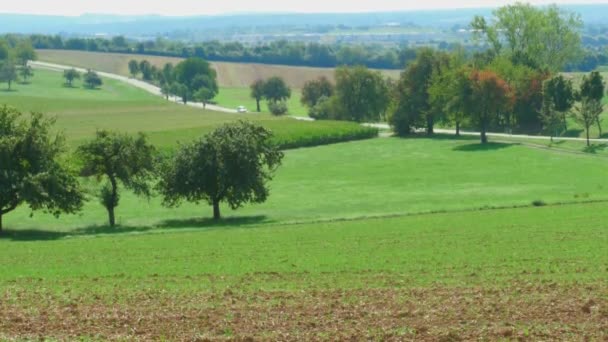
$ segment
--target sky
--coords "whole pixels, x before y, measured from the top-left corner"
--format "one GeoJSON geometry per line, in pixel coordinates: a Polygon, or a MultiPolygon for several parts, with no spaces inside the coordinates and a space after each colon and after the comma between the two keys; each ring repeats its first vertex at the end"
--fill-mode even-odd
{"type": "MultiPolygon", "coordinates": [[[[386,0],[309,0],[305,1],[275,0],[174,0],[167,1],[151,0],[20,0],[16,1],[0,0],[0,13],[17,13],[63,15],[75,16],[85,13],[97,13],[130,15],[159,14],[172,16],[236,13],[251,12],[302,12],[306,13],[321,12],[361,12],[429,9],[447,8],[492,7],[504,5],[516,1],[494,0],[386,0]]],[[[608,0],[529,0],[534,4],[545,4],[550,3],[565,4],[608,3],[608,0]]]]}

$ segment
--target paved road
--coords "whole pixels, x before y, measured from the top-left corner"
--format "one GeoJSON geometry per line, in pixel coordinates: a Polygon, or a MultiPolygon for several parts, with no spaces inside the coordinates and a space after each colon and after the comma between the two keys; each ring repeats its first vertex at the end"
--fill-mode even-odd
{"type": "MultiPolygon", "coordinates": [[[[510,138],[519,138],[535,140],[549,140],[552,138],[548,136],[524,135],[516,134],[494,133],[487,133],[487,136],[491,137],[510,138]]],[[[554,137],[554,140],[569,141],[579,141],[586,142],[586,138],[562,137],[554,137]]],[[[374,127],[380,129],[390,129],[389,124],[379,123],[362,124],[369,127],[374,127]]],[[[451,129],[434,129],[435,133],[448,134],[455,134],[455,130],[451,129]]],[[[470,136],[480,136],[480,132],[466,132],[461,130],[461,135],[470,136]]],[[[608,143],[608,139],[590,139],[591,142],[608,143]]]]}

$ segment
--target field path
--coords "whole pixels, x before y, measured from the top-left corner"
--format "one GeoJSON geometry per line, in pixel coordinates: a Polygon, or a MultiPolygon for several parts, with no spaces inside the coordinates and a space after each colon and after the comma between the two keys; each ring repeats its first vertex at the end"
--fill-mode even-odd
{"type": "MultiPolygon", "coordinates": [[[[495,133],[492,133],[488,132],[487,135],[488,137],[509,138],[518,138],[536,140],[549,140],[552,138],[549,136],[527,135],[517,134],[495,133]]],[[[364,126],[372,127],[380,129],[391,129],[389,124],[382,123],[365,123],[364,126]]],[[[566,137],[553,137],[554,140],[573,141],[579,141],[584,142],[587,140],[584,138],[566,137]]],[[[434,133],[447,134],[455,134],[455,129],[434,129],[434,133]]],[[[461,129],[460,134],[466,136],[480,136],[480,132],[462,131],[461,129]]],[[[602,138],[598,138],[594,139],[589,139],[590,142],[608,143],[608,139],[602,138]]]]}
{"type": "MultiPolygon", "coordinates": [[[[124,82],[158,96],[164,97],[159,87],[149,83],[139,80],[115,74],[95,71],[102,77],[112,79],[124,82]]],[[[35,61],[30,61],[29,63],[33,68],[57,71],[64,71],[72,68],[82,73],[86,72],[88,70],[81,68],[76,68],[71,66],[35,61]]],[[[209,104],[203,107],[203,103],[195,102],[188,102],[187,105],[193,107],[202,108],[204,107],[209,110],[213,111],[229,113],[236,113],[237,110],[209,104]]],[[[170,95],[169,100],[183,105],[180,98],[170,95]]]]}

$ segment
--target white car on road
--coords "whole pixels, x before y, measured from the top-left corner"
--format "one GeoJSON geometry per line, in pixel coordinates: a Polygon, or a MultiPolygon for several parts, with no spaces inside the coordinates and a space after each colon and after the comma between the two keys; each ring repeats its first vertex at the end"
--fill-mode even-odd
{"type": "Polygon", "coordinates": [[[236,110],[237,113],[246,113],[248,112],[246,108],[247,107],[242,106],[238,106],[236,110]]]}

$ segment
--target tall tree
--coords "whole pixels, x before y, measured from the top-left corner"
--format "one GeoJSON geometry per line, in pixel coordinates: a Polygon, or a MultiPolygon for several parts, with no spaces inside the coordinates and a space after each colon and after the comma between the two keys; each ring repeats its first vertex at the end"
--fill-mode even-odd
{"type": "MultiPolygon", "coordinates": [[[[567,131],[567,114],[572,108],[575,101],[575,96],[571,79],[567,80],[563,75],[558,75],[546,81],[543,85],[543,104],[548,107],[544,109],[545,115],[551,114],[550,108],[552,107],[555,112],[554,114],[560,117],[562,125],[565,131],[567,131]]],[[[549,117],[545,117],[544,122],[548,123],[546,120],[553,121],[553,118],[549,117]]]]}
{"type": "Polygon", "coordinates": [[[472,84],[470,78],[471,70],[464,65],[436,74],[433,76],[429,90],[431,110],[445,113],[441,117],[442,121],[455,126],[456,132],[456,136],[460,136],[460,130],[463,123],[467,118],[472,106],[472,84]]]}
{"type": "Polygon", "coordinates": [[[508,84],[492,71],[486,70],[482,71],[474,70],[470,77],[472,82],[471,93],[471,100],[474,105],[469,109],[473,123],[477,124],[481,135],[481,143],[488,143],[487,131],[492,121],[497,119],[500,112],[507,110],[512,102],[512,95],[508,84]]]}
{"type": "Polygon", "coordinates": [[[140,71],[139,67],[139,63],[135,60],[130,60],[128,64],[129,71],[132,77],[135,78],[136,78],[140,71]]]}
{"type": "Polygon", "coordinates": [[[542,105],[540,113],[540,116],[545,129],[549,130],[550,139],[552,143],[555,135],[557,137],[560,126],[563,127],[563,120],[562,116],[559,111],[556,110],[556,106],[551,92],[552,84],[551,86],[552,79],[546,80],[543,84],[543,92],[542,105]]]}
{"type": "Polygon", "coordinates": [[[599,72],[595,71],[589,74],[589,76],[584,76],[583,79],[580,90],[580,96],[583,101],[586,100],[596,102],[593,106],[600,111],[598,115],[595,116],[597,125],[599,130],[599,134],[601,138],[602,133],[601,120],[601,115],[600,115],[603,110],[603,100],[605,93],[605,86],[602,75],[599,72]]]}
{"type": "Polygon", "coordinates": [[[139,61],[139,65],[138,69],[140,73],[141,72],[143,81],[144,80],[149,81],[153,79],[153,73],[152,66],[149,61],[145,60],[139,61]]]}
{"type": "Polygon", "coordinates": [[[20,65],[24,67],[28,65],[28,61],[36,60],[37,55],[30,41],[22,41],[17,45],[15,53],[17,59],[20,65]]]}
{"type": "Polygon", "coordinates": [[[80,79],[81,75],[80,74],[76,69],[72,68],[73,69],[64,70],[63,76],[66,81],[66,85],[69,87],[72,87],[73,85],[73,81],[76,79],[80,79]]]}
{"type": "Polygon", "coordinates": [[[140,133],[138,137],[134,138],[128,135],[105,131],[98,131],[95,139],[79,147],[78,153],[82,161],[81,175],[86,177],[95,176],[99,182],[106,177],[106,182],[103,186],[99,195],[102,204],[108,212],[109,226],[114,227],[116,223],[115,210],[119,203],[119,182],[127,189],[132,190],[135,194],[149,197],[151,192],[149,184],[154,172],[155,152],[154,147],[148,143],[145,135],[140,133]]]}
{"type": "Polygon", "coordinates": [[[258,114],[260,112],[261,112],[260,102],[264,97],[264,90],[265,84],[264,80],[260,79],[259,79],[255,81],[250,85],[250,96],[256,100],[256,105],[258,114]]]}
{"type": "Polygon", "coordinates": [[[573,118],[580,124],[584,127],[586,134],[586,140],[587,146],[590,146],[590,127],[597,122],[598,118],[601,114],[603,110],[601,102],[589,98],[583,97],[580,102],[580,103],[574,106],[574,110],[572,112],[573,118]]]}
{"type": "Polygon", "coordinates": [[[581,40],[579,32],[583,25],[579,15],[571,12],[564,11],[554,5],[541,8],[526,3],[518,2],[512,5],[503,6],[495,11],[492,23],[488,23],[484,17],[480,16],[475,17],[471,25],[477,36],[484,39],[486,43],[490,45],[495,55],[506,55],[517,64],[523,64],[536,68],[548,69],[553,72],[561,71],[566,64],[578,58],[581,51],[581,40]]]}
{"type": "Polygon", "coordinates": [[[83,198],[76,177],[63,165],[59,161],[61,156],[65,149],[63,136],[52,134],[54,120],[46,118],[41,114],[33,112],[28,121],[20,111],[3,105],[0,109],[0,173],[0,232],[2,228],[2,217],[23,204],[28,204],[32,210],[44,210],[57,216],[61,213],[74,213],[82,208],[83,198]]]}
{"type": "Polygon", "coordinates": [[[264,89],[263,87],[264,97],[270,102],[275,103],[285,101],[291,97],[291,90],[282,78],[277,76],[273,76],[275,77],[271,77],[264,82],[264,89]]]}
{"type": "Polygon", "coordinates": [[[220,203],[225,202],[234,210],[249,202],[256,203],[264,202],[270,193],[267,183],[272,179],[274,171],[280,166],[283,155],[271,141],[272,134],[269,130],[246,121],[223,125],[199,141],[184,146],[163,166],[161,179],[158,186],[164,198],[163,204],[171,207],[177,206],[184,200],[197,203],[203,200],[213,206],[213,216],[217,221],[221,218],[220,203]]]}
{"type": "Polygon", "coordinates": [[[367,121],[371,121],[378,122],[385,111],[389,103],[389,94],[386,83],[379,72],[370,70],[362,66],[355,67],[340,67],[335,70],[335,75],[336,83],[335,90],[337,113],[335,114],[337,119],[360,122],[367,121]]]}

